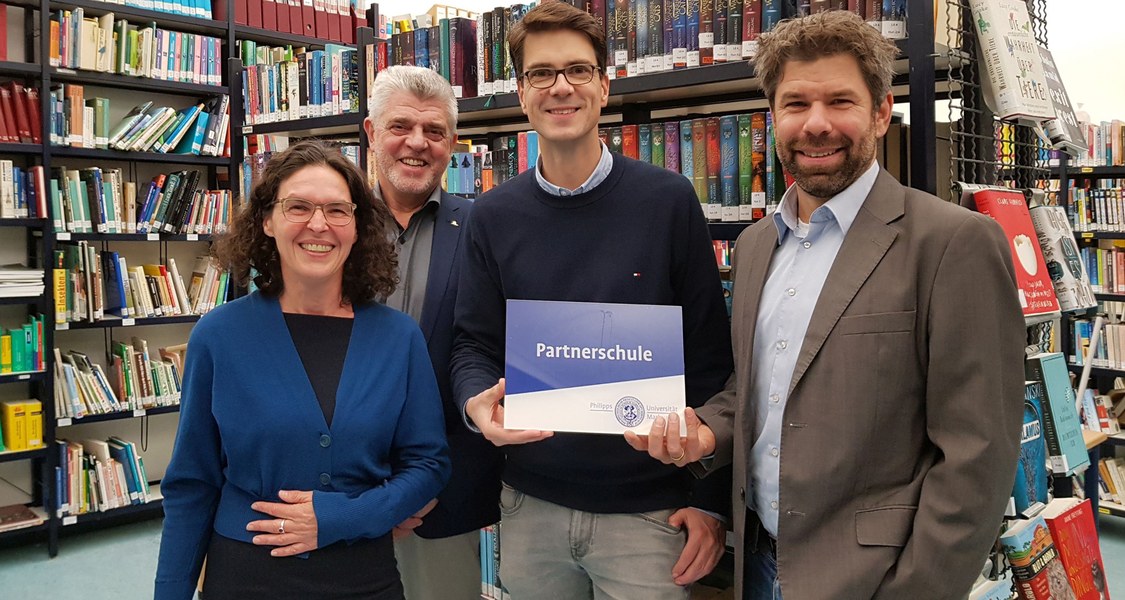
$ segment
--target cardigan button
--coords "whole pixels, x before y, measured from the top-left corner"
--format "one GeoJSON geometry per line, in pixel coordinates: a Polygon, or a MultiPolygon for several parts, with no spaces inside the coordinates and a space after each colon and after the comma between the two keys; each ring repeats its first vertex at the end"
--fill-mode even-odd
{"type": "Polygon", "coordinates": [[[327,473],[321,473],[319,478],[321,485],[328,486],[331,482],[331,475],[327,473]]]}
{"type": "Polygon", "coordinates": [[[325,434],[320,437],[319,443],[322,448],[328,448],[331,444],[332,440],[331,435],[325,434]]]}

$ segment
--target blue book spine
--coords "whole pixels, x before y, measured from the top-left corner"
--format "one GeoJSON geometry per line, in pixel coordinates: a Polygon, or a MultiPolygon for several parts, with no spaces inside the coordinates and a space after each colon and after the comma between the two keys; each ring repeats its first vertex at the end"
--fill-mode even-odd
{"type": "Polygon", "coordinates": [[[686,66],[690,67],[699,66],[700,62],[699,49],[700,13],[700,0],[685,0],[686,4],[686,17],[685,21],[686,25],[686,66]]]}
{"type": "Polygon", "coordinates": [[[1045,504],[1047,500],[1047,483],[1049,477],[1046,471],[1047,453],[1042,428],[1042,411],[1041,406],[1043,390],[1040,382],[1027,382],[1025,389],[1024,418],[1022,427],[1020,452],[1017,464],[1017,473],[1012,494],[1017,512],[1025,515],[1031,506],[1038,502],[1045,504]]]}
{"type": "Polygon", "coordinates": [[[633,9],[635,13],[635,49],[636,61],[639,66],[639,73],[645,73],[645,59],[649,54],[649,48],[650,44],[648,22],[648,4],[650,0],[633,0],[633,9]]]}
{"type": "Polygon", "coordinates": [[[781,4],[782,0],[762,0],[762,21],[761,25],[763,33],[772,30],[782,18],[782,8],[781,4]]]}
{"type": "Polygon", "coordinates": [[[720,168],[721,210],[721,221],[739,221],[738,158],[738,136],[737,115],[726,115],[719,118],[720,132],[720,151],[721,163],[720,168]]]}
{"type": "MultiPolygon", "coordinates": [[[[638,159],[647,163],[652,163],[652,139],[651,130],[649,124],[638,124],[638,159]]],[[[658,123],[654,126],[660,126],[658,123]]]]}
{"type": "Polygon", "coordinates": [[[692,134],[692,121],[689,119],[680,121],[680,129],[679,133],[680,145],[680,173],[684,175],[690,182],[693,178],[694,172],[694,164],[692,134]]]}

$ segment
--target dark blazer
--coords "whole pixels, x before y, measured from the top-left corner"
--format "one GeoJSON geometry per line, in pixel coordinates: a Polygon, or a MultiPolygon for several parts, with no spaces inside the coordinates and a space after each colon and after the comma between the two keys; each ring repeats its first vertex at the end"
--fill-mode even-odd
{"type": "MultiPolygon", "coordinates": [[[[882,170],[841,246],[818,299],[797,360],[782,421],[777,558],[783,596],[805,600],[848,598],[965,598],[996,536],[1013,482],[1020,437],[1026,337],[1008,244],[999,226],[989,218],[903,186],[882,170]]],[[[755,439],[755,405],[751,393],[752,353],[760,296],[779,237],[771,218],[744,230],[737,243],[732,333],[736,368],[724,391],[697,412],[716,434],[715,466],[734,462],[733,502],[744,505],[748,493],[747,460],[755,439]]],[[[756,518],[734,509],[737,581],[742,585],[742,549],[756,543],[756,518]]]]}
{"type": "Polygon", "coordinates": [[[426,291],[420,323],[434,368],[443,402],[445,425],[452,463],[452,476],[444,490],[438,496],[438,503],[414,532],[424,538],[443,538],[468,532],[500,521],[498,505],[502,464],[502,452],[482,436],[467,429],[453,395],[450,379],[450,358],[453,341],[453,314],[457,293],[460,259],[458,250],[461,234],[465,230],[473,202],[443,192],[436,218],[426,291]]]}

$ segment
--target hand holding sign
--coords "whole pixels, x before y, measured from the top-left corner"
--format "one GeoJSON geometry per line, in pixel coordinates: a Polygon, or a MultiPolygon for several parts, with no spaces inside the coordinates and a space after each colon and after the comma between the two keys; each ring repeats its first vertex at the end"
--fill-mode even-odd
{"type": "Polygon", "coordinates": [[[663,418],[656,418],[648,435],[642,436],[630,431],[624,434],[626,440],[634,449],[647,452],[654,458],[666,464],[672,464],[682,467],[714,453],[716,441],[712,430],[700,420],[690,407],[684,411],[687,435],[682,438],[679,434],[681,429],[678,416],[674,413],[668,415],[667,424],[663,418]]]}
{"type": "Polygon", "coordinates": [[[473,422],[485,437],[496,446],[530,443],[551,437],[553,433],[549,431],[531,430],[509,430],[504,428],[504,407],[500,405],[500,400],[504,397],[505,389],[505,379],[501,378],[496,385],[469,399],[466,404],[465,409],[466,414],[473,422]]]}

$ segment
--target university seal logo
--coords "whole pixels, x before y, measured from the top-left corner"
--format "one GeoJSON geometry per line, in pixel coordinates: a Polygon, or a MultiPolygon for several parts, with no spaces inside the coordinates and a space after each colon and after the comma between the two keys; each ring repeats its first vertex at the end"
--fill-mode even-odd
{"type": "Polygon", "coordinates": [[[615,411],[616,418],[620,424],[626,427],[634,427],[639,425],[644,421],[645,415],[645,409],[643,403],[634,397],[630,396],[625,396],[616,402],[615,411]]]}

